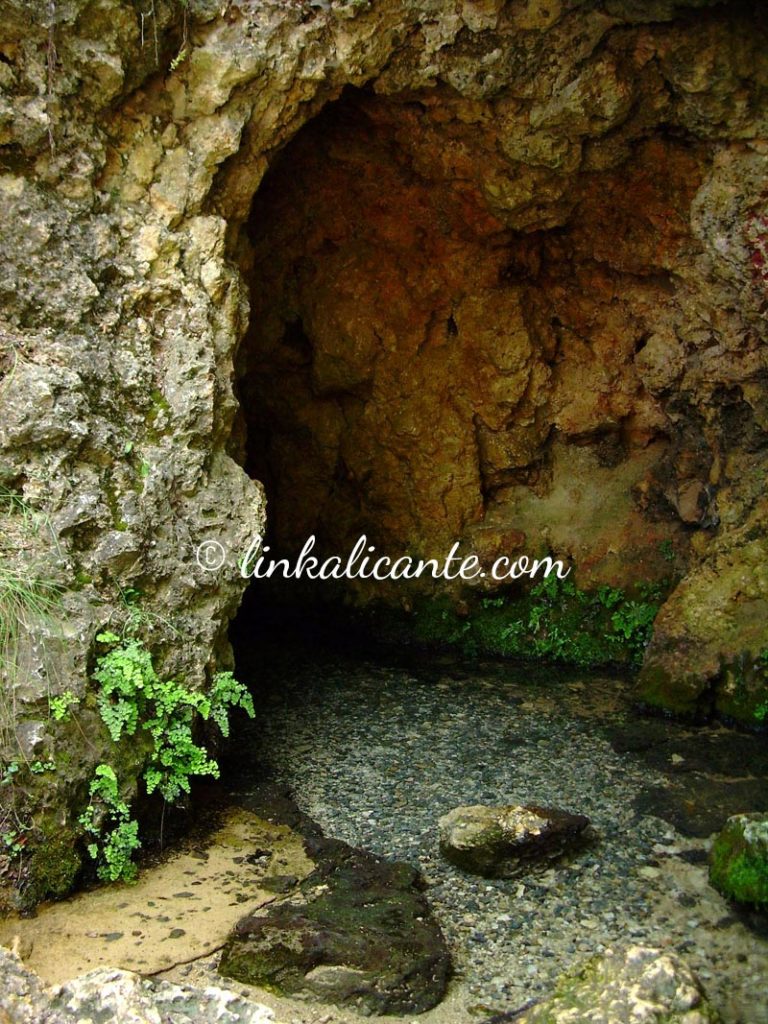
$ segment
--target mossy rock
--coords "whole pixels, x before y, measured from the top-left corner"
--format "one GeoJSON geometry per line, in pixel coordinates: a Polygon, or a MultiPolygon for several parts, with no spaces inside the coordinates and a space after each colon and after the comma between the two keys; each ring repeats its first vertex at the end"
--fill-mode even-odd
{"type": "Polygon", "coordinates": [[[78,838],[75,832],[71,829],[46,822],[40,829],[40,838],[34,843],[30,857],[27,863],[27,882],[24,889],[23,900],[25,906],[33,906],[43,900],[64,897],[71,892],[82,866],[82,860],[77,850],[78,838]]]}
{"type": "Polygon", "coordinates": [[[725,896],[738,902],[753,905],[763,910],[768,909],[768,813],[750,813],[731,817],[716,838],[711,851],[709,877],[710,883],[725,896]]]}
{"type": "Polygon", "coordinates": [[[710,682],[702,677],[682,672],[678,675],[673,675],[663,664],[657,663],[644,665],[638,680],[636,694],[638,701],[646,707],[669,713],[678,717],[695,720],[709,717],[711,711],[710,682]]]}
{"type": "Polygon", "coordinates": [[[559,858],[568,852],[580,849],[590,838],[588,818],[555,808],[545,808],[533,805],[518,806],[514,805],[500,806],[472,805],[455,808],[439,819],[439,842],[442,855],[463,870],[492,878],[512,878],[528,869],[559,858]]]}
{"type": "Polygon", "coordinates": [[[278,994],[308,996],[337,1005],[348,1005],[366,1014],[412,1014],[431,1009],[443,998],[451,970],[450,957],[441,931],[419,886],[418,874],[408,865],[388,862],[338,841],[325,841],[317,868],[302,884],[297,895],[290,896],[239,922],[223,953],[219,971],[228,978],[265,988],[278,994]]]}
{"type": "Polygon", "coordinates": [[[716,710],[722,716],[747,725],[761,724],[765,720],[768,707],[768,675],[764,656],[755,658],[746,653],[725,668],[716,692],[716,710]]]}

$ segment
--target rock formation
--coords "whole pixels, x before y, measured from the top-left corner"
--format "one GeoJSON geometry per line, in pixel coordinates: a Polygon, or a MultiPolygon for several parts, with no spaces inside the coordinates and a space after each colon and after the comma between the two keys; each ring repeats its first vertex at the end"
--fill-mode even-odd
{"type": "MultiPolygon", "coordinates": [[[[534,0],[158,0],[145,12],[128,0],[2,0],[0,26],[2,201],[0,364],[0,484],[4,489],[2,557],[12,570],[63,590],[56,613],[21,630],[0,709],[5,760],[58,758],[56,777],[24,792],[38,832],[67,842],[109,738],[86,705],[77,727],[49,719],[49,695],[84,696],[97,632],[139,613],[159,665],[197,687],[230,661],[226,630],[244,589],[234,559],[265,522],[264,476],[274,534],[287,548],[312,529],[332,548],[363,529],[386,548],[428,554],[457,538],[477,553],[550,550],[573,560],[583,584],[659,579],[670,551],[683,577],[659,615],[641,678],[646,701],[684,712],[709,707],[748,720],[762,707],[766,684],[754,661],[766,646],[765,433],[768,426],[765,385],[767,25],[757,0],[609,0],[574,3],[534,0]],[[206,572],[194,555],[201,541],[218,541],[229,558],[221,572],[206,572]]],[[[36,891],[64,891],[77,865],[56,862],[36,891]]],[[[140,767],[123,765],[128,790],[140,767]]]]}
{"type": "Polygon", "coordinates": [[[514,1019],[523,1024],[609,1024],[629,1020],[644,1024],[663,1022],[671,1024],[717,1024],[719,1017],[707,1000],[696,977],[680,959],[662,950],[639,946],[629,946],[623,949],[612,950],[563,976],[553,996],[514,1019]]]}

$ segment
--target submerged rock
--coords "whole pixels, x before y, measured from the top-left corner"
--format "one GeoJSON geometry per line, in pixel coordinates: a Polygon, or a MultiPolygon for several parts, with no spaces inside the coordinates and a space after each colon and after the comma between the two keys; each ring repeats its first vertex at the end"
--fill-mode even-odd
{"type": "Polygon", "coordinates": [[[317,869],[302,883],[299,892],[243,920],[237,926],[223,954],[219,970],[225,976],[283,994],[307,993],[329,1003],[354,1006],[366,1013],[417,1013],[432,1008],[443,998],[452,966],[443,935],[419,886],[419,873],[404,863],[388,863],[371,854],[338,841],[325,840],[320,850],[317,869]]]}
{"type": "Polygon", "coordinates": [[[768,814],[753,813],[736,815],[730,818],[716,838],[711,851],[709,876],[711,884],[725,896],[740,902],[752,904],[763,909],[768,909],[768,814]]]}
{"type": "Polygon", "coordinates": [[[583,844],[587,836],[589,818],[562,810],[529,805],[492,806],[474,805],[456,808],[439,819],[440,852],[449,860],[464,870],[488,877],[511,877],[535,862],[554,859],[583,844]]]}
{"type": "Polygon", "coordinates": [[[630,1021],[634,1024],[717,1024],[719,1017],[709,1004],[698,980],[688,966],[675,956],[658,949],[631,945],[623,950],[609,951],[602,957],[595,958],[561,978],[552,997],[515,1019],[521,1024],[626,1024],[630,1021]]]}

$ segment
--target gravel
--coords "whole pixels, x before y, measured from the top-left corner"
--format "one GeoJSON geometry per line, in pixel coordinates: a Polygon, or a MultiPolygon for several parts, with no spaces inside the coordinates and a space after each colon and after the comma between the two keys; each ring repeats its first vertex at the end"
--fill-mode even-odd
{"type": "Polygon", "coordinates": [[[421,867],[427,891],[451,947],[469,1011],[507,1011],[548,993],[558,975],[574,962],[625,941],[675,948],[708,980],[707,988],[728,1022],[768,1023],[768,942],[750,932],[706,884],[706,864],[690,850],[704,848],[707,842],[682,838],[670,824],[632,808],[634,799],[650,786],[665,786],[665,776],[629,754],[617,754],[600,731],[605,723],[621,721],[630,712],[626,684],[617,679],[528,670],[488,663],[470,671],[448,659],[428,655],[401,665],[318,655],[315,649],[311,658],[284,656],[259,672],[262,704],[240,765],[253,756],[250,772],[289,786],[299,806],[330,835],[421,867]],[[599,837],[595,846],[538,874],[501,882],[467,875],[441,858],[437,846],[437,818],[454,807],[474,803],[537,803],[587,815],[599,837]]]}

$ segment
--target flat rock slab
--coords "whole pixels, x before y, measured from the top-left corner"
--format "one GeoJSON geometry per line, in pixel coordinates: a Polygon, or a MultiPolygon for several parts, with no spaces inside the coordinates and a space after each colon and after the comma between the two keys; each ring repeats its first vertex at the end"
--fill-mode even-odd
{"type": "Polygon", "coordinates": [[[451,960],[442,932],[422,891],[419,874],[407,864],[388,862],[366,851],[323,837],[313,825],[307,834],[307,846],[317,866],[301,884],[298,891],[240,920],[224,952],[218,969],[224,976],[268,989],[280,995],[310,995],[321,1001],[354,1008],[366,1014],[391,1014],[420,1013],[442,1001],[451,972],[451,960]]]}
{"type": "Polygon", "coordinates": [[[466,871],[492,878],[514,877],[537,863],[553,860],[583,845],[588,837],[589,818],[558,809],[526,805],[490,806],[473,805],[456,808],[438,820],[440,851],[451,862],[466,871]]]}

